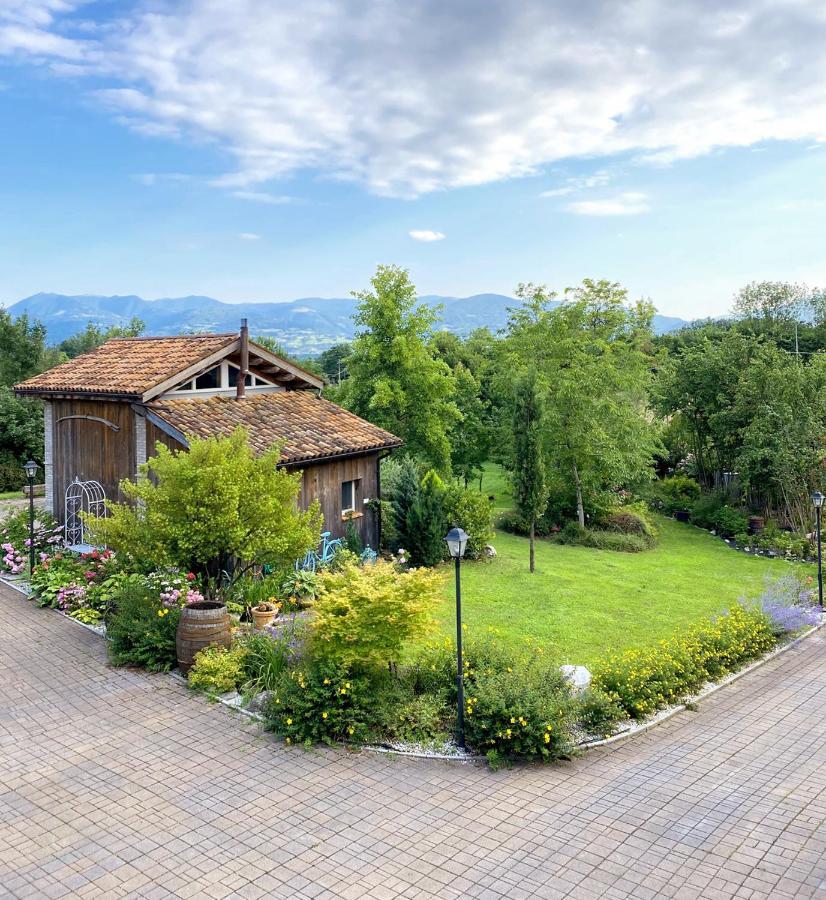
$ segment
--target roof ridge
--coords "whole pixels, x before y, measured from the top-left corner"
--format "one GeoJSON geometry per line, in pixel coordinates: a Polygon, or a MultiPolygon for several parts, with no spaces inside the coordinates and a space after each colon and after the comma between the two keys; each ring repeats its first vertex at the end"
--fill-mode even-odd
{"type": "Polygon", "coordinates": [[[150,335],[123,337],[112,337],[94,349],[98,349],[108,343],[117,341],[120,342],[130,342],[160,340],[192,340],[224,337],[233,338],[237,337],[237,333],[231,332],[209,332],[189,335],[150,335]]]}

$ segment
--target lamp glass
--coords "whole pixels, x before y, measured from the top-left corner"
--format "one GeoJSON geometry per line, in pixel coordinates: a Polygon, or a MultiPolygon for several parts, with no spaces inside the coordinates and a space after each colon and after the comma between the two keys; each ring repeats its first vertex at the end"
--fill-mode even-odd
{"type": "Polygon", "coordinates": [[[811,496],[812,501],[815,508],[820,508],[823,506],[824,496],[820,491],[815,491],[811,496]]]}
{"type": "Polygon", "coordinates": [[[444,539],[447,544],[451,558],[461,558],[464,556],[468,538],[468,536],[464,530],[455,526],[448,533],[444,539]]]}
{"type": "Polygon", "coordinates": [[[35,476],[39,467],[37,463],[31,460],[25,463],[24,468],[27,478],[34,479],[35,476]]]}

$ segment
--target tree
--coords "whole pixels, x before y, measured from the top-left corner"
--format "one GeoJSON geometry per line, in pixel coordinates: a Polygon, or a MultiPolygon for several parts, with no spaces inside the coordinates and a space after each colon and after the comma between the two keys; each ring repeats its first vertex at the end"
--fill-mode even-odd
{"type": "Polygon", "coordinates": [[[535,539],[536,521],[546,508],[548,497],[542,441],[543,419],[541,398],[537,386],[537,377],[535,369],[531,369],[518,381],[515,388],[513,414],[513,487],[514,499],[518,513],[529,524],[529,568],[532,574],[535,570],[535,539]]]}
{"type": "Polygon", "coordinates": [[[348,342],[342,342],[334,345],[321,353],[318,358],[318,365],[324,376],[331,384],[340,385],[348,376],[348,366],[349,358],[352,352],[352,344],[348,342]]]}
{"type": "Polygon", "coordinates": [[[0,309],[0,385],[11,386],[42,370],[41,364],[46,353],[45,343],[46,329],[40,322],[31,322],[25,313],[14,320],[6,309],[0,309]]]}
{"type": "Polygon", "coordinates": [[[446,490],[443,482],[434,471],[430,471],[422,478],[417,495],[413,501],[408,514],[406,525],[407,532],[405,549],[409,550],[411,565],[433,567],[444,558],[446,546],[444,540],[447,529],[447,519],[445,511],[446,490]]]}
{"type": "Polygon", "coordinates": [[[456,387],[455,400],[461,418],[451,433],[451,461],[453,473],[464,481],[465,488],[472,478],[481,475],[483,466],[489,455],[490,447],[490,424],[487,407],[481,396],[480,385],[470,370],[460,363],[453,369],[456,387]]]}
{"type": "Polygon", "coordinates": [[[585,279],[580,287],[566,289],[564,302],[554,307],[554,295],[541,285],[523,284],[516,290],[524,305],[512,311],[507,340],[511,364],[520,368],[536,366],[539,387],[544,399],[544,443],[547,466],[573,483],[578,522],[584,528],[586,500],[594,501],[600,492],[652,477],[654,453],[660,450],[656,429],[646,414],[653,367],[651,325],[654,310],[650,303],[641,301],[627,308],[627,291],[615,283],[585,279]]]}
{"type": "Polygon", "coordinates": [[[280,452],[276,447],[256,457],[249,444],[246,431],[239,427],[231,436],[190,440],[189,450],[170,450],[160,443],[156,447],[157,454],[143,466],[138,481],[123,480],[121,488],[130,503],[109,503],[109,517],[92,520],[95,538],[150,569],[167,562],[198,574],[205,591],[215,592],[223,573],[231,571],[234,560],[240,560],[236,576],[254,564],[284,566],[299,558],[318,544],[323,517],[316,502],[305,512],[296,506],[302,475],[277,468],[280,452]]]}
{"type": "Polygon", "coordinates": [[[450,469],[450,429],[460,416],[454,401],[454,378],[447,365],[433,356],[427,343],[437,314],[433,310],[417,303],[415,287],[410,280],[408,271],[399,267],[380,265],[371,281],[371,289],[354,293],[359,301],[355,322],[358,329],[348,367],[350,376],[343,385],[342,402],[355,413],[401,437],[405,442],[403,453],[420,457],[440,473],[447,474],[450,469]]]}
{"type": "Polygon", "coordinates": [[[103,329],[98,325],[90,321],[84,330],[75,334],[61,342],[57,349],[69,358],[73,358],[95,349],[110,339],[136,337],[142,335],[145,330],[145,323],[137,317],[132,317],[126,325],[120,326],[113,326],[103,329]]]}

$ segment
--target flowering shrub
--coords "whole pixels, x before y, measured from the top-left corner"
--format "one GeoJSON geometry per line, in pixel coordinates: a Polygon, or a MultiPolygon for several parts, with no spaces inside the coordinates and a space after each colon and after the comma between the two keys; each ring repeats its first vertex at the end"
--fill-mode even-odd
{"type": "MultiPolygon", "coordinates": [[[[0,526],[0,546],[3,552],[0,558],[0,568],[11,574],[22,574],[28,567],[30,542],[29,515],[28,509],[24,509],[7,517],[0,526]]],[[[62,529],[50,514],[43,510],[37,510],[34,535],[34,544],[37,561],[46,558],[62,542],[62,529]]]]}
{"type": "Polygon", "coordinates": [[[792,575],[787,575],[768,582],[763,592],[752,604],[770,620],[775,636],[793,633],[816,624],[820,621],[820,612],[811,576],[801,579],[792,575]]]}
{"type": "Polygon", "coordinates": [[[633,718],[640,719],[697,691],[706,682],[715,680],[739,668],[743,663],[760,656],[772,648],[776,639],[772,622],[759,610],[736,606],[725,614],[687,629],[681,633],[650,648],[629,650],[609,657],[595,668],[592,683],[633,718]]]}
{"type": "Polygon", "coordinates": [[[79,555],[60,551],[53,556],[44,555],[31,577],[32,586],[39,605],[57,608],[69,613],[77,609],[90,608],[102,611],[105,604],[104,584],[117,570],[118,564],[113,552],[109,550],[96,550],[79,555]]]}
{"type": "Polygon", "coordinates": [[[119,580],[117,587],[107,606],[105,620],[110,658],[115,665],[135,665],[154,671],[166,671],[176,664],[176,631],[180,616],[180,607],[169,608],[161,606],[158,596],[145,582],[142,577],[131,575],[119,580]]]}
{"type": "Polygon", "coordinates": [[[465,659],[464,700],[465,737],[469,747],[488,756],[493,761],[501,757],[548,761],[567,756],[572,748],[570,726],[575,713],[575,705],[569,689],[555,664],[546,660],[543,653],[537,652],[522,656],[511,653],[491,640],[469,645],[465,659]]]}
{"type": "Polygon", "coordinates": [[[353,673],[339,662],[317,659],[308,661],[298,667],[285,672],[265,710],[266,725],[271,730],[284,737],[287,743],[326,743],[368,740],[371,736],[379,717],[377,698],[381,674],[353,673]]]}
{"type": "Polygon", "coordinates": [[[161,605],[167,608],[180,608],[191,603],[204,601],[204,597],[195,584],[196,576],[191,572],[185,573],[174,567],[168,567],[162,570],[150,573],[147,577],[147,585],[153,593],[157,593],[161,605]]]}

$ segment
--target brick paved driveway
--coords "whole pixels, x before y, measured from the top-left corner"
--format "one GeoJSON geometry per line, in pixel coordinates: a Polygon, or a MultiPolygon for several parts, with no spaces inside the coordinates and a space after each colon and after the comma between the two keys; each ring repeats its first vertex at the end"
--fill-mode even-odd
{"type": "Polygon", "coordinates": [[[826,640],[820,635],[707,700],[698,712],[681,714],[647,735],[560,766],[492,772],[480,767],[328,751],[310,753],[281,746],[224,708],[205,703],[170,678],[107,668],[102,640],[0,586],[0,897],[80,897],[477,898],[826,897],[826,640]]]}

